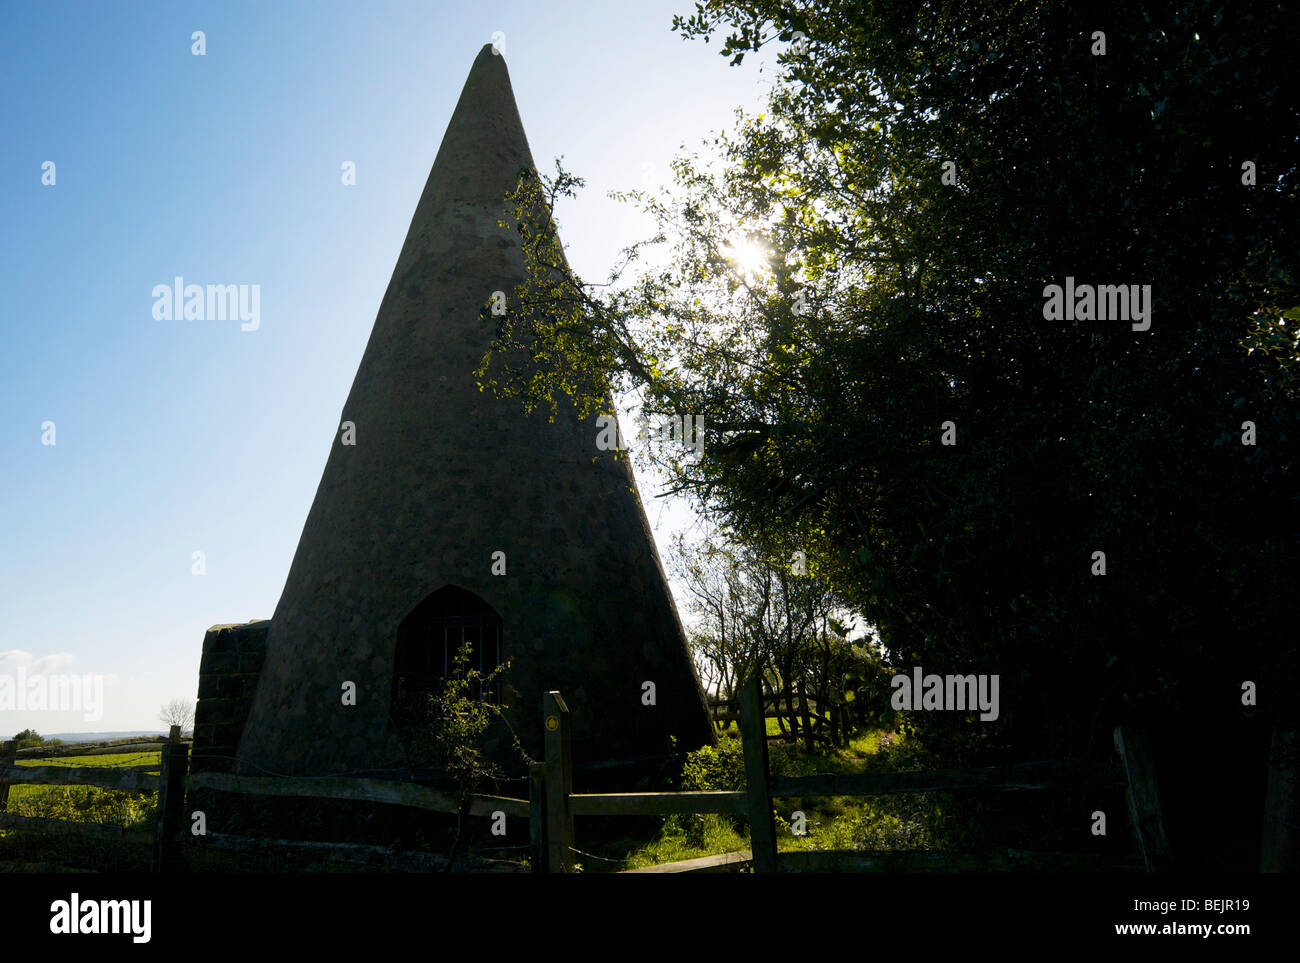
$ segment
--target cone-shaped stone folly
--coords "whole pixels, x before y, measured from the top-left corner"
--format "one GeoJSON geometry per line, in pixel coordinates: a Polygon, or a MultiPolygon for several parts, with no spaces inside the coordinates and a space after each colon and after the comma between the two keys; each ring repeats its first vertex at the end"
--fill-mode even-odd
{"type": "Polygon", "coordinates": [[[406,671],[439,675],[450,643],[472,636],[488,667],[499,657],[512,662],[503,686],[509,721],[531,755],[542,755],[542,693],[560,689],[572,712],[574,757],[579,763],[665,752],[670,735],[693,747],[713,738],[702,693],[626,457],[596,448],[597,423],[562,408],[549,423],[545,413],[523,416],[517,403],[478,389],[473,374],[495,329],[479,312],[497,290],[510,297],[525,273],[516,233],[499,225],[521,170],[534,168],[503,59],[486,45],[475,61],[428,178],[340,419],[354,424],[354,444],[337,434],[266,639],[266,655],[239,746],[241,767],[292,775],[401,767],[411,763],[399,722],[395,680],[406,671]],[[345,704],[346,683],[356,684],[355,705],[345,704]],[[643,697],[646,682],[654,683],[654,705],[643,697]]]}

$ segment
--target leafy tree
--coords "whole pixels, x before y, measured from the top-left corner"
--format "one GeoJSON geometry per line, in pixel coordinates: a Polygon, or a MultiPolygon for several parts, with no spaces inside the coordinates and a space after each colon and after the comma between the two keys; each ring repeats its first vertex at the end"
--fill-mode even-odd
{"type": "MultiPolygon", "coordinates": [[[[604,408],[610,388],[639,389],[652,410],[706,415],[707,457],[668,451],[655,455],[677,488],[748,541],[805,545],[838,596],[876,625],[893,662],[934,671],[1000,673],[1003,713],[980,736],[1017,754],[1103,751],[1108,726],[1133,716],[1177,711],[1239,717],[1238,681],[1268,679],[1277,693],[1297,684],[1291,610],[1299,499],[1293,469],[1300,389],[1297,360],[1300,113],[1283,38],[1294,34],[1297,15],[1280,3],[1142,2],[1107,11],[1050,0],[973,7],[923,0],[705,2],[675,25],[686,38],[725,36],[721,52],[738,64],[748,52],[776,43],[782,75],[765,112],[715,140],[719,163],[680,158],[674,188],[661,196],[625,195],[657,218],[659,233],[628,250],[605,286],[587,286],[567,268],[551,216],[555,200],[582,186],[572,174],[521,177],[515,218],[530,271],[481,371],[483,382],[530,405],[574,403],[587,414],[604,408]],[[1045,289],[1070,277],[1082,284],[1151,285],[1150,330],[1136,331],[1127,320],[1048,320],[1045,289]],[[741,252],[762,247],[768,263],[756,268],[741,252]],[[1241,443],[1249,420],[1258,443],[1241,443]]],[[[953,713],[927,713],[914,721],[934,746],[959,745],[969,727],[953,713]]],[[[1276,698],[1258,711],[1294,728],[1296,701],[1276,698]]]]}
{"type": "Polygon", "coordinates": [[[29,728],[16,734],[15,738],[16,744],[16,748],[20,749],[34,747],[44,745],[46,741],[36,730],[29,728]]]}
{"type": "MultiPolygon", "coordinates": [[[[491,702],[487,694],[510,665],[509,660],[486,673],[472,667],[472,643],[466,642],[453,657],[452,670],[428,701],[427,733],[436,764],[457,786],[457,827],[450,851],[447,869],[451,869],[467,837],[467,826],[473,799],[486,783],[502,778],[503,772],[484,750],[484,738],[496,720],[508,726],[501,707],[491,702]]],[[[514,750],[525,763],[531,762],[515,736],[513,743],[514,750]]]]}
{"type": "Polygon", "coordinates": [[[765,674],[767,692],[774,694],[778,725],[790,741],[802,739],[806,750],[812,752],[816,742],[847,743],[860,686],[869,678],[875,683],[878,664],[866,650],[847,640],[839,606],[826,581],[799,556],[772,556],[754,545],[732,544],[713,537],[694,545],[678,536],[669,557],[682,580],[699,621],[689,638],[707,686],[724,699],[738,700],[741,685],[754,671],[765,674]]]}

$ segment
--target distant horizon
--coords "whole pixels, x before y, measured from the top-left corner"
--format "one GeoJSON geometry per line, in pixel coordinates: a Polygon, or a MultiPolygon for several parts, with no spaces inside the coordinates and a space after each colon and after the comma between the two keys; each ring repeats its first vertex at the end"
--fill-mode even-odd
{"type": "MultiPolygon", "coordinates": [[[[38,729],[34,730],[44,739],[49,740],[58,739],[66,741],[90,741],[75,738],[84,736],[105,737],[124,737],[150,735],[168,735],[169,729],[119,730],[106,730],[44,733],[38,729]]],[[[25,727],[13,733],[0,733],[0,740],[14,738],[18,733],[34,727],[25,727]]],[[[192,729],[182,729],[182,734],[191,733],[192,729]]]]}

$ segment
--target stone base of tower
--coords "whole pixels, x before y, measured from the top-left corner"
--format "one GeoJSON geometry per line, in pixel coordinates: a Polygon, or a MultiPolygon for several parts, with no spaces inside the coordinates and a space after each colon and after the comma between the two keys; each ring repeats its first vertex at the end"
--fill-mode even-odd
{"type": "MultiPolygon", "coordinates": [[[[189,809],[204,812],[210,831],[243,838],[343,842],[446,854],[456,831],[456,817],[403,807],[342,800],[266,797],[198,789],[189,794],[189,809]]],[[[241,772],[250,776],[284,774],[274,768],[237,766],[238,751],[264,661],[271,619],[244,623],[215,625],[206,632],[201,659],[191,772],[241,772]]],[[[660,734],[615,744],[645,750],[642,754],[609,759],[591,748],[613,744],[599,737],[599,715],[576,713],[575,723],[586,722],[574,744],[574,789],[579,792],[618,792],[670,787],[679,774],[681,753],[705,741],[692,738],[674,747],[660,734]]],[[[526,751],[537,759],[543,755],[541,693],[525,707],[521,695],[507,687],[515,730],[498,724],[485,740],[485,747],[504,772],[505,778],[482,791],[519,798],[528,797],[526,769],[513,745],[516,730],[526,751]]],[[[455,786],[413,758],[380,760],[349,772],[353,775],[409,781],[453,791],[455,786]]],[[[594,819],[585,821],[583,829],[588,838],[621,838],[640,829],[652,834],[655,822],[594,819]]],[[[508,839],[493,839],[493,845],[528,845],[527,820],[508,827],[508,839]]],[[[575,685],[570,702],[585,706],[590,695],[575,685]]],[[[593,666],[598,673],[609,674],[609,667],[593,666]]],[[[640,708],[653,714],[653,705],[640,708]]],[[[474,827],[476,840],[483,827],[474,827]]]]}
{"type": "Polygon", "coordinates": [[[232,769],[265,657],[267,639],[271,625],[270,620],[256,620],[248,623],[216,625],[207,630],[203,644],[199,673],[198,700],[195,716],[191,772],[228,772],[232,769]]]}
{"type": "MultiPolygon", "coordinates": [[[[543,757],[542,698],[551,687],[560,690],[573,712],[573,755],[577,771],[598,783],[663,775],[673,756],[713,742],[713,731],[701,707],[694,679],[659,680],[654,705],[646,705],[642,681],[620,672],[612,652],[608,663],[587,660],[581,668],[556,665],[554,673],[526,664],[505,679],[506,724],[494,724],[484,740],[484,751],[512,778],[526,774],[526,763],[515,746],[515,737],[528,757],[539,760],[543,757]]],[[[383,731],[364,742],[374,750],[353,758],[325,738],[313,753],[318,766],[291,772],[268,759],[265,766],[238,766],[239,750],[266,655],[272,620],[257,620],[246,623],[214,625],[205,634],[201,656],[191,769],[195,772],[242,772],[247,775],[324,775],[334,771],[379,776],[391,771],[395,778],[432,781],[427,758],[410,750],[408,741],[383,731]]]]}

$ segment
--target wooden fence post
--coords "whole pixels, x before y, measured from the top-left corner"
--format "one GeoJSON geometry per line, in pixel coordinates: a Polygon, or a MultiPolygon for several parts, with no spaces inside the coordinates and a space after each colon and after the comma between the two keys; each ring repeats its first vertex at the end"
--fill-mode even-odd
{"type": "MultiPolygon", "coordinates": [[[[15,765],[17,748],[17,739],[5,740],[0,751],[0,768],[15,765]]],[[[5,812],[9,794],[9,782],[0,777],[0,813],[5,812]]]]}
{"type": "Polygon", "coordinates": [[[570,713],[559,691],[548,691],[544,698],[546,814],[546,839],[548,854],[548,871],[554,873],[572,872],[573,820],[569,798],[572,792],[572,770],[570,713]]]}
{"type": "Polygon", "coordinates": [[[544,763],[533,763],[529,768],[530,836],[532,859],[532,872],[537,873],[545,873],[548,868],[548,853],[546,827],[546,783],[544,763]]]}
{"type": "Polygon", "coordinates": [[[756,873],[776,873],[776,841],[770,793],[768,787],[768,756],[760,678],[761,674],[756,672],[747,680],[742,689],[740,701],[740,722],[748,804],[753,867],[756,873]]]}
{"type": "Polygon", "coordinates": [[[1300,820],[1300,804],[1296,789],[1297,740],[1295,731],[1277,728],[1273,731],[1269,753],[1259,871],[1263,873],[1295,873],[1300,871],[1300,834],[1297,830],[1297,824],[1300,820]]]}
{"type": "Polygon", "coordinates": [[[1133,727],[1117,727],[1114,732],[1115,744],[1123,764],[1128,785],[1128,801],[1130,817],[1137,839],[1139,850],[1147,872],[1154,872],[1168,855],[1168,848],[1154,767],[1145,730],[1133,727]]]}
{"type": "Polygon", "coordinates": [[[173,725],[170,731],[169,742],[163,746],[160,769],[153,871],[157,873],[168,872],[173,863],[176,847],[176,839],[183,821],[183,810],[188,762],[188,747],[180,741],[180,727],[173,725]]]}

